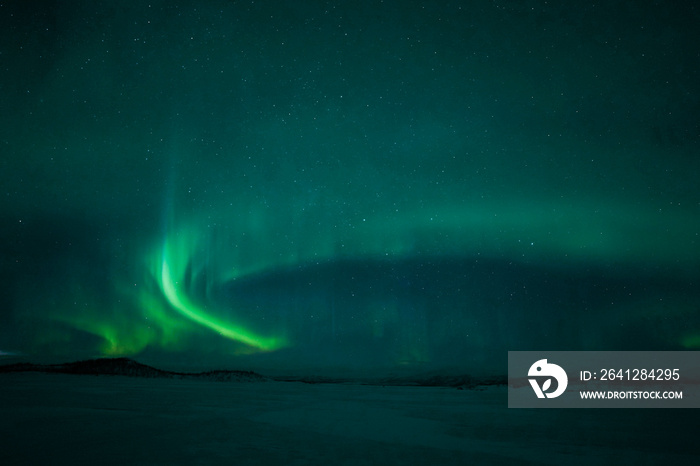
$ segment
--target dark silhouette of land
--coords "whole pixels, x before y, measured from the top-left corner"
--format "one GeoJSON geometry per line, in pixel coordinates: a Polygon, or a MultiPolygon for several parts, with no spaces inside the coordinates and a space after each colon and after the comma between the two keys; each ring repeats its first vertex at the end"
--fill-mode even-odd
{"type": "Polygon", "coordinates": [[[268,377],[252,371],[230,370],[215,370],[193,373],[169,371],[143,364],[128,358],[99,358],[60,364],[37,364],[24,362],[4,365],[0,365],[0,373],[32,372],[102,376],[116,376],[202,380],[228,382],[264,382],[268,381],[297,382],[312,384],[355,383],[366,385],[443,387],[452,387],[460,389],[470,389],[493,385],[507,385],[507,376],[475,377],[468,375],[422,375],[399,377],[389,377],[366,379],[350,379],[316,376],[290,376],[268,377]]]}
{"type": "Polygon", "coordinates": [[[54,373],[81,375],[112,375],[148,378],[165,378],[194,379],[224,381],[265,381],[271,379],[251,371],[223,370],[218,370],[195,373],[187,373],[162,370],[138,362],[128,358],[100,358],[61,364],[53,364],[49,365],[28,363],[19,363],[0,366],[0,373],[21,372],[31,372],[54,373]]]}

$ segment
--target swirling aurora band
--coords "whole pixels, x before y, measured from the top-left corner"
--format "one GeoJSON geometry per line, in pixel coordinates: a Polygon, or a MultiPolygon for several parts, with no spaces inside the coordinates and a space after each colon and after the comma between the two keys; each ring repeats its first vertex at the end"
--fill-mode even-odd
{"type": "Polygon", "coordinates": [[[191,320],[216,332],[225,337],[264,351],[268,351],[277,349],[284,344],[281,339],[274,338],[265,338],[239,327],[222,322],[206,314],[205,310],[202,309],[189,300],[186,294],[179,289],[177,283],[173,278],[168,261],[167,257],[163,257],[160,279],[163,292],[169,303],[181,314],[191,320]]]}
{"type": "MultiPolygon", "coordinates": [[[[233,282],[285,270],[295,271],[309,263],[331,263],[348,259],[361,260],[369,267],[378,262],[436,257],[435,238],[440,238],[445,250],[449,245],[450,256],[475,254],[475,246],[483,252],[505,250],[507,244],[513,245],[507,256],[544,264],[553,257],[566,258],[572,267],[615,259],[620,264],[632,263],[679,264],[678,277],[697,260],[697,253],[682,246],[690,242],[668,232],[663,255],[650,258],[645,238],[635,238],[627,231],[625,222],[589,222],[590,231],[604,231],[611,241],[601,243],[593,233],[570,238],[563,229],[578,219],[575,213],[561,216],[562,225],[533,220],[539,212],[532,206],[522,207],[528,218],[502,209],[484,209],[483,215],[439,212],[434,220],[412,215],[377,218],[338,231],[336,239],[321,232],[307,235],[304,242],[292,243],[282,235],[276,237],[266,232],[283,230],[282,225],[271,223],[263,230],[221,224],[213,231],[200,216],[185,222],[170,220],[166,231],[110,268],[110,288],[100,288],[90,276],[75,274],[44,293],[53,296],[50,321],[65,324],[40,327],[34,348],[81,345],[107,356],[138,355],[146,351],[176,353],[236,355],[271,352],[284,348],[316,351],[333,340],[309,343],[314,330],[332,336],[330,319],[324,328],[312,327],[308,315],[324,312],[321,298],[331,291],[316,289],[310,298],[272,288],[277,297],[266,296],[249,307],[226,294],[233,282]],[[500,242],[494,246],[483,240],[496,231],[504,232],[500,242]],[[527,236],[531,241],[523,245],[515,235],[527,236]],[[344,245],[336,248],[339,237],[344,245]],[[586,249],[588,255],[575,254],[586,249]]],[[[656,319],[671,326],[664,335],[668,344],[688,349],[700,347],[694,319],[693,294],[685,292],[672,300],[670,295],[661,300],[641,295],[619,314],[620,319],[656,319]]],[[[359,316],[357,322],[376,322],[376,326],[352,327],[359,346],[366,345],[363,335],[381,335],[387,341],[406,331],[404,341],[419,341],[401,319],[395,296],[384,293],[357,304],[335,301],[359,316]]],[[[43,310],[42,296],[26,292],[24,307],[43,310]]],[[[417,348],[401,347],[394,352],[398,360],[417,348]]],[[[667,224],[679,220],[669,215],[667,224]]],[[[466,302],[453,303],[455,310],[466,302]]]]}
{"type": "Polygon", "coordinates": [[[180,314],[195,323],[211,330],[226,338],[244,344],[253,349],[261,351],[273,351],[286,345],[284,338],[264,337],[257,334],[240,326],[225,322],[210,315],[204,305],[199,305],[193,301],[185,290],[183,281],[187,272],[187,268],[191,266],[191,251],[181,249],[176,247],[172,241],[166,240],[163,245],[160,266],[157,277],[160,288],[169,305],[180,314]],[[182,254],[182,259],[177,260],[181,257],[177,254],[182,254]]]}

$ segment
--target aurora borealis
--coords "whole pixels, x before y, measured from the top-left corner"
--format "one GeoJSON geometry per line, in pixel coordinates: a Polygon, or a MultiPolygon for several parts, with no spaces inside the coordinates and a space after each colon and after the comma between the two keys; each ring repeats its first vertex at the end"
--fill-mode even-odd
{"type": "Polygon", "coordinates": [[[548,3],[543,1],[411,2],[243,2],[223,1],[31,2],[0,2],[0,187],[0,354],[55,360],[106,355],[137,357],[170,365],[295,368],[320,367],[482,367],[505,358],[506,350],[613,350],[696,349],[700,347],[700,67],[697,7],[673,2],[548,3]]]}

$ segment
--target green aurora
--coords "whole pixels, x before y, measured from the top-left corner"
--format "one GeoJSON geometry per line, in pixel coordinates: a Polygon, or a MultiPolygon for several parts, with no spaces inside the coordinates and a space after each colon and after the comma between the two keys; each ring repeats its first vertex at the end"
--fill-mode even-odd
{"type": "Polygon", "coordinates": [[[2,78],[0,178],[3,188],[0,276],[0,352],[47,359],[126,355],[173,365],[234,364],[255,367],[484,365],[510,349],[700,349],[700,158],[697,13],[608,2],[603,6],[554,6],[541,2],[475,2],[463,7],[448,2],[308,3],[292,8],[271,3],[210,2],[126,2],[123,8],[69,1],[36,9],[15,1],[0,5],[2,78]]]}

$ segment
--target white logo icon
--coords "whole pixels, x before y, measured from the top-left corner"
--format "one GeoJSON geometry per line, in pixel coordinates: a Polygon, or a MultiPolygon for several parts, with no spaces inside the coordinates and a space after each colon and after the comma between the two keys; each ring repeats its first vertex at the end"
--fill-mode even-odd
{"type": "Polygon", "coordinates": [[[547,363],[547,359],[541,359],[534,363],[530,368],[528,372],[528,376],[542,377],[546,376],[549,377],[540,388],[537,379],[528,379],[538,398],[555,398],[564,393],[568,383],[568,378],[566,372],[559,366],[555,364],[547,363]],[[557,389],[550,393],[546,391],[551,387],[552,378],[556,379],[557,383],[557,389]]]}

